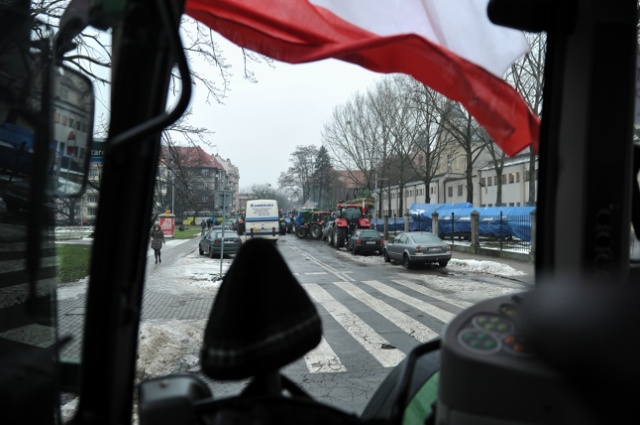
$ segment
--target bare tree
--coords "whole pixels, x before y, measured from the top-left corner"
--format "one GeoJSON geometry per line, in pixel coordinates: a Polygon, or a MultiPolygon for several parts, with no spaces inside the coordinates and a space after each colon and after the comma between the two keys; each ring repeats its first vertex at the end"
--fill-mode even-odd
{"type": "Polygon", "coordinates": [[[429,189],[432,180],[439,173],[441,161],[447,150],[450,139],[443,137],[444,128],[441,111],[446,100],[444,96],[414,79],[407,77],[401,81],[403,91],[411,100],[411,104],[415,111],[420,132],[413,146],[414,150],[409,164],[415,175],[425,184],[425,202],[430,204],[431,200],[429,189]]]}
{"type": "Polygon", "coordinates": [[[300,205],[304,203],[304,197],[303,199],[302,189],[298,183],[296,176],[292,172],[292,167],[286,172],[282,172],[278,179],[278,187],[281,192],[286,196],[289,201],[295,205],[300,205]]]}
{"type": "Polygon", "coordinates": [[[490,154],[492,163],[495,171],[496,191],[496,196],[495,205],[498,206],[502,205],[502,187],[503,189],[502,178],[506,154],[499,148],[497,144],[493,143],[488,134],[484,131],[482,131],[480,136],[485,142],[486,151],[490,154]]]}
{"type": "Polygon", "coordinates": [[[313,145],[309,145],[305,146],[299,145],[291,155],[290,161],[293,165],[288,169],[284,176],[280,176],[280,187],[294,186],[299,189],[300,199],[301,204],[307,201],[315,201],[311,199],[313,186],[313,181],[315,162],[318,153],[318,149],[313,145]]]}
{"type": "Polygon", "coordinates": [[[405,211],[404,198],[404,188],[407,182],[417,178],[412,166],[416,155],[416,144],[422,138],[425,128],[424,118],[413,103],[413,99],[405,89],[408,81],[411,77],[397,74],[386,78],[377,83],[375,93],[370,93],[371,109],[375,118],[379,124],[378,127],[384,129],[386,134],[382,142],[390,147],[390,154],[385,161],[386,169],[384,174],[389,178],[389,184],[396,184],[399,188],[398,210],[401,214],[405,211]]]}
{"type": "Polygon", "coordinates": [[[203,211],[213,211],[214,207],[211,195],[215,187],[215,181],[221,181],[215,178],[222,170],[217,169],[210,155],[205,152],[202,148],[190,146],[180,146],[167,139],[161,154],[160,162],[167,174],[157,179],[156,192],[156,199],[160,199],[159,193],[165,193],[163,185],[167,185],[170,180],[179,206],[183,210],[193,211],[194,216],[203,211]]]}
{"type": "MultiPolygon", "coordinates": [[[[546,54],[546,34],[542,33],[527,33],[526,36],[531,48],[529,52],[511,66],[507,78],[514,86],[532,110],[540,116],[542,111],[542,101],[544,81],[544,66],[546,54]]],[[[535,180],[534,175],[536,156],[532,146],[529,150],[530,154],[529,159],[529,180],[528,178],[529,190],[528,205],[535,205],[535,180]]]]}
{"type": "Polygon", "coordinates": [[[460,107],[458,103],[448,100],[442,103],[440,112],[442,117],[443,130],[446,134],[442,136],[449,139],[461,151],[466,163],[465,172],[465,176],[467,192],[467,202],[473,203],[474,186],[473,185],[473,167],[487,145],[487,140],[482,137],[484,131],[471,115],[460,107]]]}
{"type": "Polygon", "coordinates": [[[368,96],[357,93],[352,100],[341,106],[335,108],[330,122],[325,124],[322,133],[323,144],[330,153],[337,169],[344,171],[350,180],[357,186],[366,187],[371,190],[374,186],[374,167],[380,162],[381,140],[379,124],[371,112],[371,103],[368,96]]]}

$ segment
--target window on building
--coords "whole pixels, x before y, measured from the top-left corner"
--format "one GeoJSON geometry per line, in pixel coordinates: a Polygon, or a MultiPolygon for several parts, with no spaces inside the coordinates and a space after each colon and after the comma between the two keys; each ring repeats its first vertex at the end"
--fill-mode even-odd
{"type": "Polygon", "coordinates": [[[510,173],[508,176],[509,182],[509,184],[513,184],[515,181],[515,175],[514,173],[510,173]]]}
{"type": "Polygon", "coordinates": [[[519,183],[520,181],[520,172],[516,172],[516,183],[519,183]]]}
{"type": "Polygon", "coordinates": [[[463,185],[458,185],[457,188],[457,196],[463,196],[463,185]]]}
{"type": "Polygon", "coordinates": [[[203,177],[208,177],[209,175],[209,170],[207,169],[203,169],[202,168],[201,173],[203,177]]]}
{"type": "Polygon", "coordinates": [[[91,203],[97,203],[98,201],[98,195],[94,194],[90,194],[89,196],[88,194],[88,202],[91,203]]]}
{"type": "Polygon", "coordinates": [[[515,206],[513,202],[510,202],[509,205],[510,206],[512,207],[515,206]]]}
{"type": "Polygon", "coordinates": [[[97,208],[90,207],[86,209],[89,216],[94,217],[96,216],[97,212],[97,208]]]}
{"type": "Polygon", "coordinates": [[[522,203],[518,202],[517,201],[516,206],[520,207],[518,206],[521,206],[521,204],[522,203]]]}
{"type": "Polygon", "coordinates": [[[488,177],[488,182],[487,186],[492,186],[493,184],[493,177],[488,177]]]}
{"type": "Polygon", "coordinates": [[[486,178],[482,177],[480,180],[480,185],[481,187],[485,187],[486,185],[486,178]]]}
{"type": "Polygon", "coordinates": [[[59,123],[60,121],[60,115],[57,111],[54,115],[54,121],[55,123],[59,123]]]}
{"type": "Polygon", "coordinates": [[[75,121],[74,119],[70,117],[68,121],[68,126],[72,128],[74,127],[75,121]]]}
{"type": "Polygon", "coordinates": [[[61,117],[61,124],[63,125],[67,125],[67,116],[63,115],[61,117]]]}
{"type": "Polygon", "coordinates": [[[502,177],[502,183],[504,186],[507,182],[507,176],[505,175],[500,176],[502,177]]]}
{"type": "Polygon", "coordinates": [[[451,186],[447,188],[447,193],[448,197],[453,197],[453,186],[452,188],[451,186]]]}

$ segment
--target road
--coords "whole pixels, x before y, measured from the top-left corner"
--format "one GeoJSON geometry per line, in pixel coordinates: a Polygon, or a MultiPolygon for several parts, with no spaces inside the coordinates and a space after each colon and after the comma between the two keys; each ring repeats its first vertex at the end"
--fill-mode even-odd
{"type": "MultiPolygon", "coordinates": [[[[287,234],[277,244],[289,267],[318,307],[323,323],[324,336],[320,346],[300,360],[286,367],[283,372],[315,398],[354,413],[360,413],[380,383],[393,367],[417,344],[437,337],[449,321],[458,313],[475,302],[496,296],[530,289],[531,285],[517,280],[481,273],[457,271],[454,262],[445,269],[436,266],[407,271],[401,265],[385,263],[380,256],[354,256],[343,248],[338,250],[321,241],[297,238],[287,234]]],[[[237,393],[245,383],[213,383],[216,395],[221,396],[237,393]]]]}

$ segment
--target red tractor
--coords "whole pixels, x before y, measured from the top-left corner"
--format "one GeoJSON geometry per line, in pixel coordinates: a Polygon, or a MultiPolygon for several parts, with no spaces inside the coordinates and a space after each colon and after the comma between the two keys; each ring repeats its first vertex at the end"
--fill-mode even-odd
{"type": "Polygon", "coordinates": [[[338,248],[344,247],[348,238],[350,238],[356,229],[370,228],[370,220],[365,217],[366,211],[366,207],[355,204],[337,204],[336,218],[332,222],[328,223],[324,234],[324,238],[329,240],[329,244],[338,248]]]}

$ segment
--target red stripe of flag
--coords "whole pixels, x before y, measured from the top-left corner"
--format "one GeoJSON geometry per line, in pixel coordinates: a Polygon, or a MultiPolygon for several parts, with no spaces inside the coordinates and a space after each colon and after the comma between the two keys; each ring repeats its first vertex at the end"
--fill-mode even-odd
{"type": "MultiPolygon", "coordinates": [[[[471,52],[459,54],[454,53],[461,37],[467,37],[471,26],[478,40],[491,40],[497,27],[488,24],[487,18],[476,19],[473,14],[467,14],[467,20],[456,22],[454,16],[440,9],[452,8],[453,2],[459,2],[461,8],[471,0],[442,0],[450,3],[445,6],[434,4],[441,0],[402,0],[402,8],[393,0],[270,0],[187,0],[185,12],[240,46],[287,63],[302,63],[334,58],[357,64],[372,71],[384,73],[406,73],[449,98],[462,104],[506,154],[511,156],[530,146],[537,150],[540,121],[517,92],[502,79],[463,55],[481,58],[485,47],[487,55],[499,58],[496,69],[517,59],[517,54],[505,47],[509,37],[522,36],[518,33],[499,34],[495,45],[487,47],[483,45],[471,52]],[[403,30],[405,16],[400,13],[409,13],[415,22],[416,15],[431,26],[430,30],[444,34],[440,39],[429,39],[424,34],[408,33],[394,33],[395,29],[403,30]],[[338,16],[335,11],[347,18],[356,16],[358,22],[366,22],[367,18],[380,18],[380,8],[389,4],[382,26],[386,34],[380,35],[353,24],[338,16]],[[372,7],[378,8],[378,15],[374,17],[372,7]],[[474,21],[469,26],[469,17],[474,21]]],[[[478,8],[478,1],[486,12],[486,0],[474,0],[474,8],[478,8]]],[[[493,64],[492,59],[485,62],[485,67],[493,64]]]]}

